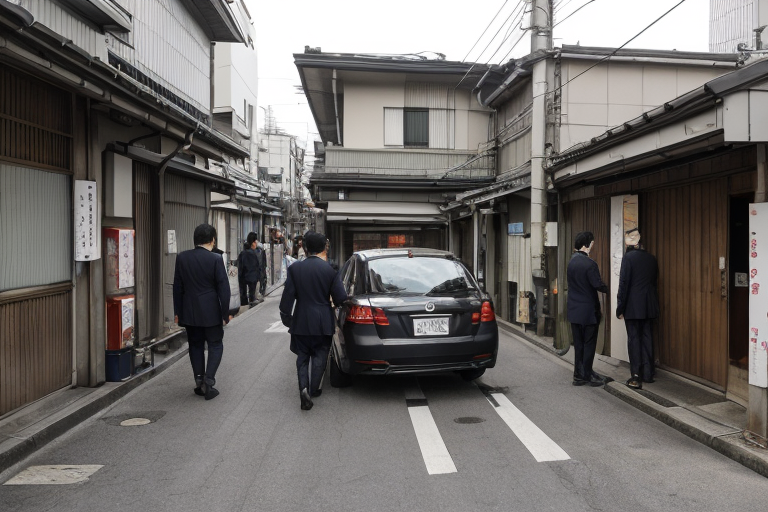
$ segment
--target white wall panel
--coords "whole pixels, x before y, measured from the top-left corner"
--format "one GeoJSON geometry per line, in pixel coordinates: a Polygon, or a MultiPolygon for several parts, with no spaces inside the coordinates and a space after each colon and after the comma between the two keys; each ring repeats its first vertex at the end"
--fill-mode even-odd
{"type": "Polygon", "coordinates": [[[743,42],[752,47],[754,40],[752,30],[757,27],[756,14],[757,4],[756,0],[710,0],[710,21],[709,50],[713,52],[734,53],[739,42],[743,42]]]}
{"type": "Polygon", "coordinates": [[[404,127],[403,108],[392,108],[384,107],[384,146],[395,146],[402,147],[404,143],[404,127]]]}
{"type": "Polygon", "coordinates": [[[453,88],[445,84],[434,83],[406,82],[405,101],[405,106],[415,108],[433,108],[442,109],[453,108],[453,88]]]}
{"type": "Polygon", "coordinates": [[[72,221],[71,180],[69,176],[22,167],[0,164],[0,231],[7,242],[0,247],[0,291],[58,283],[70,280],[72,275],[72,255],[74,251],[72,239],[72,221]]]}
{"type": "Polygon", "coordinates": [[[440,149],[453,149],[455,146],[455,116],[453,110],[439,109],[429,109],[429,147],[440,149]]]}

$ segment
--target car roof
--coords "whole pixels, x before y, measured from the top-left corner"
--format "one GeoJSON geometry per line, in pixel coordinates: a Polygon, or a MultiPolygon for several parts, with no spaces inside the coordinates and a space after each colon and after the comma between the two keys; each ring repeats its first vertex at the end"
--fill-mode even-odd
{"type": "Polygon", "coordinates": [[[407,257],[410,251],[413,257],[436,257],[453,260],[457,259],[455,255],[448,251],[426,248],[420,248],[416,247],[410,248],[396,248],[374,249],[359,251],[354,253],[365,261],[393,257],[407,257]]]}

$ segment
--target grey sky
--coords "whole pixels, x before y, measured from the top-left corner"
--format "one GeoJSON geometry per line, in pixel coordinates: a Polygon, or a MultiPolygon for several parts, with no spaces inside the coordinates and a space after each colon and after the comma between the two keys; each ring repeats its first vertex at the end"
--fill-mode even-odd
{"type": "MultiPolygon", "coordinates": [[[[316,138],[314,123],[303,94],[296,94],[295,86],[300,84],[292,53],[303,53],[305,45],[322,48],[322,52],[400,54],[425,52],[426,57],[434,58],[434,52],[445,54],[447,60],[500,63],[526,54],[530,47],[530,31],[522,36],[519,22],[523,0],[477,0],[467,2],[447,2],[439,0],[390,0],[384,4],[360,0],[327,0],[323,2],[304,0],[263,1],[246,0],[255,22],[259,63],[259,106],[272,106],[277,126],[305,141],[316,138]],[[479,37],[490,24],[485,36],[479,37]]],[[[556,46],[579,43],[583,46],[619,47],[681,0],[555,0],[556,9],[554,34],[556,46]],[[566,20],[566,16],[586,3],[584,8],[566,20]]],[[[709,0],[686,0],[683,4],[628,46],[632,48],[675,49],[682,51],[707,51],[709,0]]],[[[258,108],[258,126],[264,126],[264,112],[258,108]]],[[[523,26],[529,22],[529,15],[522,18],[523,26]]]]}

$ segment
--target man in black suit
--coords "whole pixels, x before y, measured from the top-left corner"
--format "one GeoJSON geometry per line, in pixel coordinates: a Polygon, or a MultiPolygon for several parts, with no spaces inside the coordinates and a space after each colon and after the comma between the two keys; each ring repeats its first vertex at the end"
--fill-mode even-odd
{"type": "Polygon", "coordinates": [[[222,358],[223,350],[223,327],[232,317],[228,314],[231,294],[227,275],[222,258],[218,254],[211,252],[215,244],[216,230],[210,224],[201,224],[194,230],[194,240],[195,248],[178,254],[176,258],[173,292],[175,323],[186,328],[189,347],[189,354],[196,385],[194,392],[208,400],[216,397],[220,392],[214,388],[216,373],[222,358]],[[206,366],[204,350],[206,341],[208,345],[208,361],[206,366]]]}
{"type": "Polygon", "coordinates": [[[574,246],[576,250],[569,262],[567,269],[568,292],[567,301],[567,318],[571,325],[575,353],[573,386],[581,386],[587,384],[594,386],[604,385],[604,379],[592,370],[595,353],[599,324],[602,316],[598,299],[597,292],[606,293],[608,289],[607,285],[601,279],[597,263],[588,256],[594,244],[594,235],[590,232],[581,232],[576,235],[574,246]]]}
{"type": "Polygon", "coordinates": [[[636,228],[626,232],[625,241],[627,250],[622,260],[617,300],[616,317],[624,319],[628,336],[628,351],[630,362],[631,378],[625,383],[630,387],[642,390],[642,382],[654,383],[655,371],[651,327],[652,319],[659,317],[659,305],[657,291],[658,268],[656,258],[640,246],[640,232],[636,228]]]}
{"type": "Polygon", "coordinates": [[[279,308],[282,321],[288,327],[291,334],[291,351],[297,354],[297,369],[302,410],[310,410],[313,405],[312,398],[320,395],[321,391],[320,387],[330,348],[332,336],[335,330],[335,319],[332,305],[329,298],[338,306],[348,298],[337,272],[326,261],[326,238],[323,234],[308,230],[304,236],[304,243],[307,256],[305,260],[294,263],[288,267],[286,280],[279,308]],[[311,362],[311,382],[310,379],[310,360],[311,362]]]}

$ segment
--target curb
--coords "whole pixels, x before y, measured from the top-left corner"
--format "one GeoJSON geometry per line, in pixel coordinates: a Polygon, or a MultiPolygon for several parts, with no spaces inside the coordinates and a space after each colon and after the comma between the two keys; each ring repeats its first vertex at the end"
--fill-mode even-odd
{"type": "Polygon", "coordinates": [[[48,420],[36,425],[36,431],[27,437],[15,439],[16,443],[13,444],[0,455],[0,474],[10,468],[60,436],[110,406],[130,392],[171,366],[180,359],[187,355],[188,349],[184,348],[178,350],[158,365],[141,373],[117,386],[108,392],[84,405],[68,413],[64,410],[61,417],[57,414],[52,415],[48,420]]]}
{"type": "MultiPolygon", "coordinates": [[[[625,387],[622,383],[612,381],[605,384],[603,388],[610,394],[698,442],[737,462],[763,476],[768,478],[768,451],[766,457],[762,458],[739,444],[743,441],[741,432],[722,435],[713,435],[695,426],[680,420],[669,413],[665,407],[644,396],[625,387]]],[[[572,366],[570,362],[562,358],[558,351],[553,347],[545,344],[508,325],[497,321],[497,323],[502,330],[523,340],[551,355],[555,355],[565,364],[572,366]]]]}

